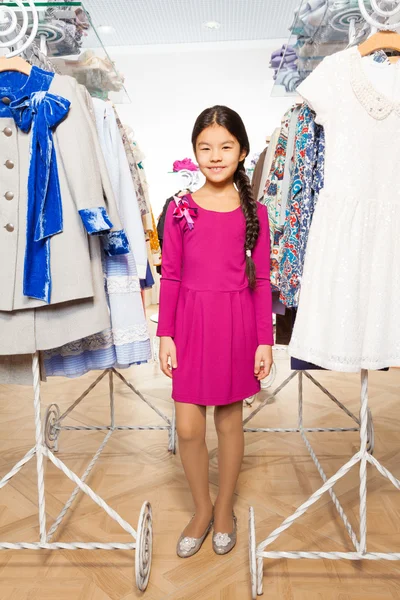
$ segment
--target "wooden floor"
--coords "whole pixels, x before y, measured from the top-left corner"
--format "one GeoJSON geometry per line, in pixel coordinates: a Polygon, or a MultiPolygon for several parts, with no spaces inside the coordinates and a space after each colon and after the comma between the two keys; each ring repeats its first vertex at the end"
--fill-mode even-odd
{"type": "MultiPolygon", "coordinates": [[[[213,554],[210,535],[198,554],[190,559],[180,559],[174,554],[177,538],[191,516],[193,507],[179,457],[168,452],[167,432],[114,432],[87,483],[136,528],[142,503],[148,499],[152,503],[154,518],[153,562],[149,587],[143,595],[135,587],[133,552],[79,551],[1,551],[0,556],[0,600],[129,600],[142,597],[148,600],[246,600],[251,597],[248,558],[248,508],[255,508],[257,544],[263,540],[322,484],[320,476],[298,434],[247,433],[244,462],[237,487],[235,511],[238,517],[238,544],[226,558],[213,554]]],[[[400,598],[400,562],[300,561],[277,560],[264,562],[264,598],[290,600],[375,600],[400,598]]],[[[373,373],[370,377],[370,403],[375,423],[375,457],[400,478],[400,371],[392,370],[388,373],[373,373]]],[[[34,439],[32,391],[25,387],[0,386],[0,479],[32,447],[34,439]]],[[[269,548],[283,550],[301,550],[352,551],[352,545],[329,497],[325,496],[269,548]]],[[[35,462],[31,461],[0,493],[0,541],[38,541],[36,475],[35,462]]],[[[372,551],[400,551],[400,493],[376,471],[369,467],[368,548],[372,551]]],[[[80,494],[57,536],[56,541],[131,541],[128,535],[87,497],[80,494]]],[[[358,433],[313,433],[308,436],[326,472],[329,477],[358,450],[358,433]]],[[[78,474],[82,474],[105,436],[97,432],[61,432],[59,457],[78,474]]],[[[313,427],[351,427],[353,422],[317,389],[305,382],[305,425],[313,427]]],[[[152,364],[133,368],[124,373],[137,388],[162,411],[171,415],[170,383],[152,364]]],[[[256,416],[251,425],[257,427],[296,427],[297,387],[293,381],[281,394],[256,416]]],[[[162,424],[160,418],[120,382],[116,382],[116,424],[162,424]]],[[[106,378],[74,411],[68,419],[69,424],[109,425],[109,408],[106,378]]],[[[43,386],[42,409],[55,401],[64,411],[97,376],[94,372],[78,380],[53,379],[43,386]]],[[[48,524],[52,523],[72,491],[74,485],[51,464],[46,464],[46,504],[48,524]]],[[[319,373],[315,376],[357,415],[359,405],[359,376],[319,373]]],[[[334,487],[353,526],[358,528],[358,470],[358,465],[334,487]]],[[[216,437],[210,408],[207,440],[210,458],[210,483],[212,498],[216,497],[218,486],[216,437]]],[[[278,384],[290,373],[285,352],[277,352],[278,384]]]]}

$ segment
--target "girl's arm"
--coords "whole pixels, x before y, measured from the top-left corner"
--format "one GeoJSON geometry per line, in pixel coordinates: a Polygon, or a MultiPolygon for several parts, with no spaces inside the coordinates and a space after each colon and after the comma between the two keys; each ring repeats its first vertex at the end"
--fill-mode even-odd
{"type": "Polygon", "coordinates": [[[260,231],[258,240],[252,254],[256,269],[257,286],[253,293],[258,337],[258,345],[264,345],[273,346],[274,342],[273,335],[272,308],[272,295],[270,281],[270,240],[268,214],[267,209],[264,205],[258,204],[258,215],[260,223],[260,231]]]}
{"type": "Polygon", "coordinates": [[[172,216],[176,206],[173,200],[168,207],[165,221],[164,236],[162,251],[162,273],[160,295],[159,318],[157,332],[157,337],[169,337],[173,338],[175,335],[175,324],[176,312],[181,282],[183,241],[183,233],[180,221],[172,216]]]}

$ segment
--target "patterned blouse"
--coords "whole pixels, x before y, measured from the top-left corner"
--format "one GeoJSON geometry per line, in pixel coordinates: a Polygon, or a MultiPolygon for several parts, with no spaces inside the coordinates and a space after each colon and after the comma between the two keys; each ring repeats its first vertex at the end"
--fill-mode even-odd
{"type": "Polygon", "coordinates": [[[309,231],[319,192],[324,184],[325,135],[322,127],[315,123],[314,114],[305,103],[300,112],[296,129],[294,160],[290,196],[287,208],[283,240],[283,251],[280,263],[280,300],[288,307],[297,307],[309,231]]]}
{"type": "Polygon", "coordinates": [[[263,196],[259,201],[267,207],[269,220],[270,232],[271,254],[271,285],[277,287],[279,275],[279,251],[280,241],[282,237],[283,231],[279,224],[282,200],[282,185],[284,174],[289,130],[292,114],[296,108],[294,106],[285,113],[281,123],[281,129],[277,144],[274,160],[272,164],[271,170],[264,189],[263,196]]]}

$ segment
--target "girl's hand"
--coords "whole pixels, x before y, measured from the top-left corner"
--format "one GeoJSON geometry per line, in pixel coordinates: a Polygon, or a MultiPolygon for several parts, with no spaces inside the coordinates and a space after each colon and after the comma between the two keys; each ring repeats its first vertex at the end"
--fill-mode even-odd
{"type": "Polygon", "coordinates": [[[254,373],[257,379],[260,381],[266,378],[270,373],[273,362],[272,346],[264,345],[260,345],[257,349],[255,357],[255,364],[254,373]]]}
{"type": "Polygon", "coordinates": [[[167,377],[172,378],[172,368],[177,368],[176,347],[175,343],[171,337],[160,337],[160,346],[159,357],[161,369],[162,371],[167,377]],[[170,358],[170,364],[168,361],[170,358]]]}

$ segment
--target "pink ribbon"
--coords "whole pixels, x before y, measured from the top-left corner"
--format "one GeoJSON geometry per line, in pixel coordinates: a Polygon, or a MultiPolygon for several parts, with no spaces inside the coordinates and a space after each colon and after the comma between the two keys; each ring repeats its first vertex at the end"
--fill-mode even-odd
{"type": "Polygon", "coordinates": [[[191,207],[188,200],[187,201],[186,195],[182,197],[173,197],[176,204],[176,207],[174,211],[173,216],[180,219],[185,218],[188,224],[189,229],[192,230],[194,227],[194,223],[192,217],[197,217],[197,208],[191,207]]]}

